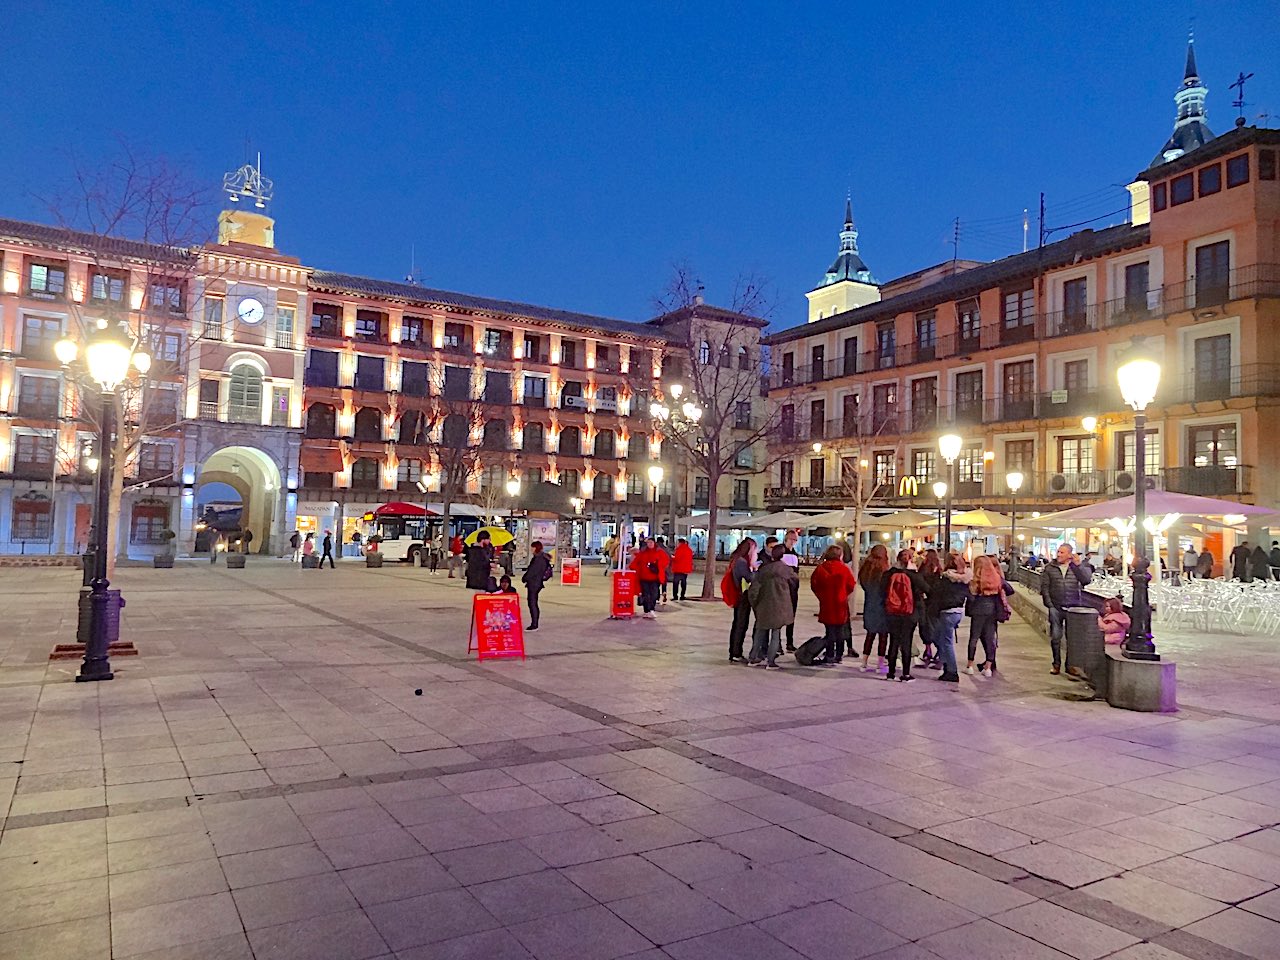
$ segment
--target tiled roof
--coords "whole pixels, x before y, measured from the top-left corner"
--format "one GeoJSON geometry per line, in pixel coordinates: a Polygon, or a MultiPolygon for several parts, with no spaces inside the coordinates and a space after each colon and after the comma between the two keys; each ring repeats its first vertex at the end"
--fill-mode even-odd
{"type": "Polygon", "coordinates": [[[1150,230],[1148,225],[1136,227],[1126,223],[1099,230],[1084,230],[1062,240],[981,266],[971,268],[928,285],[821,320],[788,328],[766,338],[767,343],[778,344],[825,332],[849,327],[868,321],[892,318],[900,313],[931,308],[941,303],[975,294],[1013,280],[1031,276],[1042,270],[1050,270],[1109,252],[1136,247],[1149,242],[1150,230]]]}
{"type": "Polygon", "coordinates": [[[389,298],[427,305],[437,305],[542,320],[588,331],[602,330],[651,339],[667,339],[661,332],[646,324],[567,311],[547,307],[428,288],[409,283],[388,281],[327,271],[315,271],[310,278],[310,287],[317,289],[389,298]]]}
{"type": "Polygon", "coordinates": [[[67,229],[43,224],[0,218],[0,239],[14,239],[49,247],[94,254],[150,260],[169,260],[189,257],[190,253],[186,250],[162,245],[67,229]]]}

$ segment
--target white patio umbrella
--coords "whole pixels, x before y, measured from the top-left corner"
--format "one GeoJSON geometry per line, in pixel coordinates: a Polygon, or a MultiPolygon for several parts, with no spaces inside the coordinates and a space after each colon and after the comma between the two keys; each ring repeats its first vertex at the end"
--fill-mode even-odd
{"type": "MultiPolygon", "coordinates": [[[[1230,516],[1258,517],[1274,515],[1277,511],[1266,507],[1192,495],[1151,490],[1146,493],[1145,510],[1148,516],[1178,514],[1218,519],[1230,516]]],[[[1041,516],[1033,521],[1039,526],[1057,529],[1068,529],[1099,524],[1115,517],[1126,518],[1136,515],[1133,494],[1041,516]]]]}

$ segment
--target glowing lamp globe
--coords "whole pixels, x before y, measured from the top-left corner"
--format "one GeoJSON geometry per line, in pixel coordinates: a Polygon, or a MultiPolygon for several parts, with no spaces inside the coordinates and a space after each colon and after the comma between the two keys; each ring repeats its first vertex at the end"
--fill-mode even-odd
{"type": "Polygon", "coordinates": [[[662,481],[664,474],[663,466],[655,464],[648,468],[648,477],[651,483],[655,486],[659,485],[662,481]]]}
{"type": "Polygon", "coordinates": [[[939,437],[939,450],[944,460],[949,464],[954,462],[959,455],[963,444],[963,440],[959,435],[953,434],[947,434],[939,437]]]}
{"type": "Polygon", "coordinates": [[[114,390],[128,375],[132,352],[130,343],[117,333],[107,332],[94,337],[88,345],[85,352],[86,361],[90,375],[105,391],[114,390]]]}
{"type": "Polygon", "coordinates": [[[1020,472],[1011,472],[1006,477],[1006,481],[1009,488],[1013,493],[1017,493],[1021,487],[1024,481],[1024,475],[1020,472]]]}
{"type": "Polygon", "coordinates": [[[943,481],[937,481],[932,484],[932,489],[936,498],[940,500],[946,497],[948,487],[947,483],[943,481]]]}
{"type": "Polygon", "coordinates": [[[506,481],[506,490],[509,496],[514,497],[520,493],[521,487],[521,480],[517,477],[513,476],[506,481]]]}
{"type": "Polygon", "coordinates": [[[1161,370],[1159,363],[1149,358],[1139,357],[1124,362],[1117,370],[1117,377],[1123,401],[1136,411],[1141,412],[1153,401],[1159,385],[1161,370]]]}
{"type": "Polygon", "coordinates": [[[55,355],[60,364],[67,365],[74,362],[78,354],[78,346],[74,341],[66,338],[60,340],[55,344],[54,349],[55,355]]]}
{"type": "Polygon", "coordinates": [[[134,353],[132,360],[133,365],[141,375],[147,375],[152,365],[152,359],[150,355],[142,350],[134,353]]]}

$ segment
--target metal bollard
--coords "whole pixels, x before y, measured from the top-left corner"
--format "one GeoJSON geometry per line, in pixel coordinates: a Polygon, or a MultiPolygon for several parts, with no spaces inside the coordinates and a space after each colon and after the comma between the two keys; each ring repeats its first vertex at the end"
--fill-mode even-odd
{"type": "Polygon", "coordinates": [[[1068,674],[1085,679],[1094,687],[1097,697],[1106,699],[1108,674],[1103,634],[1098,624],[1098,611],[1091,607],[1079,606],[1066,608],[1066,667],[1068,674]]]}

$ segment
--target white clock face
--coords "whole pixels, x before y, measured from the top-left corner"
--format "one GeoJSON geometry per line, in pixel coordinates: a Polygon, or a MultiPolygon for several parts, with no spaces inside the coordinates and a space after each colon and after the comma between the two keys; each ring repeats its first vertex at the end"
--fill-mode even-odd
{"type": "Polygon", "coordinates": [[[237,314],[240,320],[247,324],[258,324],[263,320],[265,313],[264,305],[255,298],[247,297],[240,300],[237,309],[237,314]]]}

